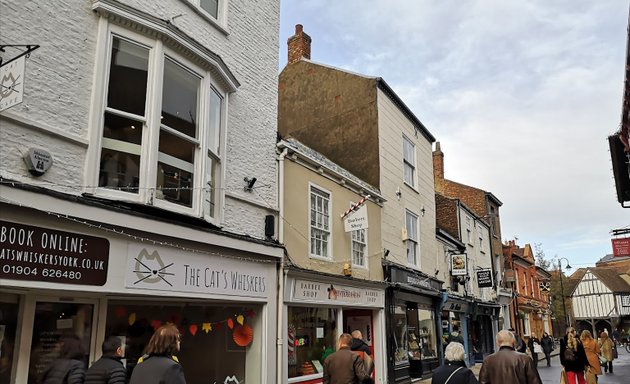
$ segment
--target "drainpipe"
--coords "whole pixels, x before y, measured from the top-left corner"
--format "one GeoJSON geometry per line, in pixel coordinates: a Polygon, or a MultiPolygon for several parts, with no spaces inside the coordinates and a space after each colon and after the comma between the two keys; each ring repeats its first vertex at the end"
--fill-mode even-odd
{"type": "MultiPolygon", "coordinates": [[[[284,254],[278,266],[277,277],[278,275],[277,324],[277,375],[277,384],[283,384],[283,377],[284,373],[283,368],[284,326],[283,312],[284,306],[284,282],[286,278],[287,272],[284,267],[284,254]]],[[[283,245],[284,211],[284,158],[288,152],[288,148],[284,148],[278,159],[278,191],[279,209],[278,232],[278,242],[283,245]]],[[[286,248],[285,253],[286,256],[286,248]]]]}

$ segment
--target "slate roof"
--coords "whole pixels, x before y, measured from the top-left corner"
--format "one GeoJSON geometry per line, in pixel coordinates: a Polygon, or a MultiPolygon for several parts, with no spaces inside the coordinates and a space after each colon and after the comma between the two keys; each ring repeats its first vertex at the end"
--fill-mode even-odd
{"type": "Polygon", "coordinates": [[[279,142],[278,145],[280,147],[284,146],[307,157],[313,161],[330,170],[344,177],[365,190],[375,198],[379,198],[385,200],[378,189],[364,181],[345,169],[338,165],[327,157],[293,138],[287,138],[279,142]]]}

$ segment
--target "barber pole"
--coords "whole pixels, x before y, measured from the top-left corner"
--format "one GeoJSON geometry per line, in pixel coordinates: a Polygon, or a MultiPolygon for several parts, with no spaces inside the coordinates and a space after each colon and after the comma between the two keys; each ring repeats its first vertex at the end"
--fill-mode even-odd
{"type": "Polygon", "coordinates": [[[341,215],[341,219],[344,219],[347,215],[361,207],[371,196],[370,195],[366,195],[360,200],[358,202],[354,204],[341,215]]]}

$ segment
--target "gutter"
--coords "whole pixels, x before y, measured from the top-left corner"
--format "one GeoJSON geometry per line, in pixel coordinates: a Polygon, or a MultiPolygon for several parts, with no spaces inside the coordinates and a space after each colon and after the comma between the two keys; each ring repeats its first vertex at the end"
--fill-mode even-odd
{"type": "MultiPolygon", "coordinates": [[[[285,253],[278,264],[277,276],[278,280],[277,313],[277,343],[276,357],[277,369],[276,376],[277,380],[277,384],[283,384],[283,379],[284,375],[283,368],[284,358],[283,360],[284,344],[283,333],[284,329],[283,325],[284,321],[283,317],[284,309],[284,282],[286,278],[287,271],[284,266],[284,261],[285,253]]],[[[284,231],[284,159],[288,152],[288,148],[284,148],[278,158],[278,197],[279,201],[278,240],[283,245],[284,231]]]]}

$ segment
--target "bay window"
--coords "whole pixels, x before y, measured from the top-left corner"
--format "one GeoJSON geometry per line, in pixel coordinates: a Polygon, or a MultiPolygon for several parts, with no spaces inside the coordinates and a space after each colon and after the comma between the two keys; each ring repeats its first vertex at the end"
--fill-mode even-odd
{"type": "Polygon", "coordinates": [[[97,193],[109,197],[153,205],[182,213],[204,217],[212,221],[217,219],[220,195],[219,194],[224,152],[225,108],[226,92],[210,66],[200,67],[199,60],[193,62],[166,47],[161,40],[154,40],[110,25],[105,76],[103,111],[101,117],[102,132],[98,157],[97,193]]]}

